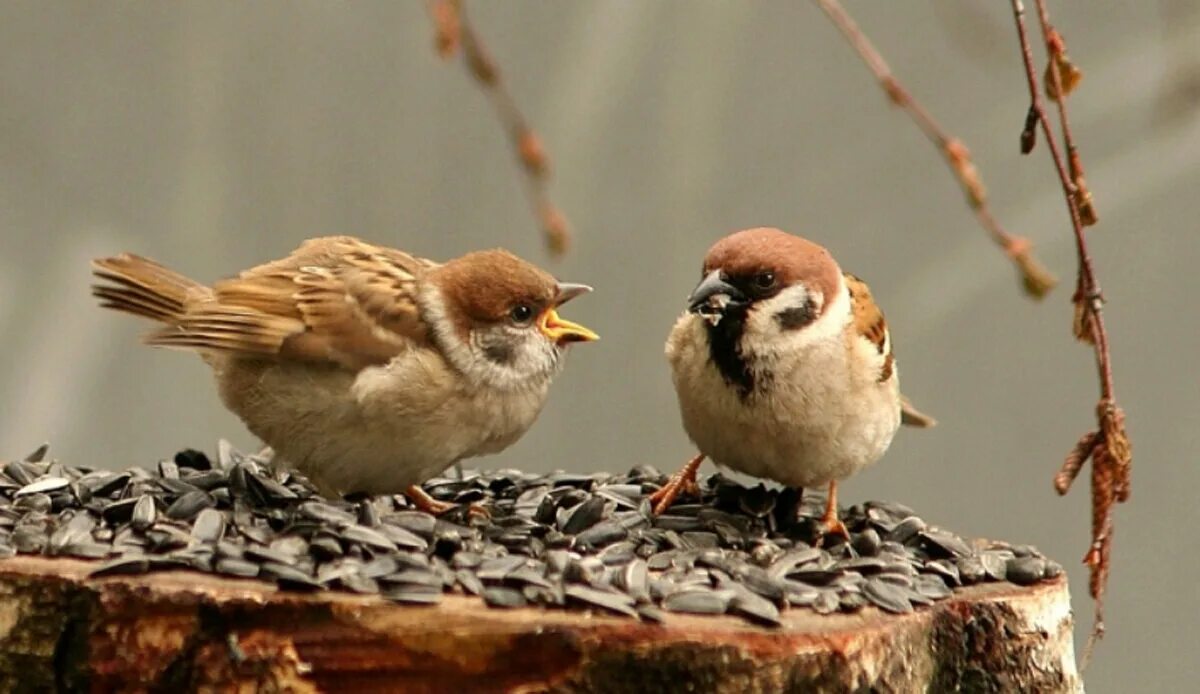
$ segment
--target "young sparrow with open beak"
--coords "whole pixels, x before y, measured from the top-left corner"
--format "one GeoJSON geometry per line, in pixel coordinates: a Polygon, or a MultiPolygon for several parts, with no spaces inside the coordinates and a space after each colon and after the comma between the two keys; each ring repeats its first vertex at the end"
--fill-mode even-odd
{"type": "Polygon", "coordinates": [[[301,471],[328,493],[407,493],[419,507],[438,513],[452,506],[434,501],[415,486],[464,458],[499,452],[518,440],[534,422],[571,343],[598,339],[591,330],[558,317],[557,307],[591,288],[557,281],[547,273],[503,250],[474,252],[441,264],[343,236],[308,240],[286,258],[256,267],[208,288],[149,260],[129,254],[94,261],[94,274],[106,283],[92,287],[104,306],[153,319],[165,325],[146,337],[147,344],[196,350],[214,370],[222,401],[287,464],[301,471]]]}
{"type": "Polygon", "coordinates": [[[652,497],[658,513],[666,509],[683,488],[695,489],[696,471],[705,457],[734,470],[799,488],[829,484],[829,494],[822,524],[825,531],[847,534],[837,516],[836,483],[881,458],[901,423],[930,427],[934,421],[911,408],[899,393],[897,369],[886,324],[865,283],[841,270],[826,248],[776,229],[758,228],[733,233],[714,244],[705,256],[701,281],[688,300],[688,308],[674,326],[666,346],[686,432],[701,452],[652,497]]]}

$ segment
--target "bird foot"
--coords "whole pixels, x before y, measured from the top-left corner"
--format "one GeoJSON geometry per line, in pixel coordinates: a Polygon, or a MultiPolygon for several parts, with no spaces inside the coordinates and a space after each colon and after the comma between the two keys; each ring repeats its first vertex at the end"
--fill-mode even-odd
{"type": "Polygon", "coordinates": [[[685,493],[700,497],[701,493],[697,480],[697,471],[705,456],[701,454],[693,458],[680,470],[669,478],[666,484],[649,496],[654,515],[661,515],[673,504],[681,493],[685,493]]]}
{"type": "MultiPolygon", "coordinates": [[[[418,486],[414,485],[405,491],[405,495],[418,509],[435,516],[440,516],[461,507],[460,504],[436,500],[418,486]]],[[[467,508],[467,517],[479,517],[486,520],[490,518],[490,513],[480,504],[472,503],[467,508]]]]}
{"type": "Polygon", "coordinates": [[[821,518],[818,525],[819,531],[822,536],[833,535],[839,535],[847,541],[851,539],[850,533],[844,523],[835,516],[825,516],[821,518]]]}

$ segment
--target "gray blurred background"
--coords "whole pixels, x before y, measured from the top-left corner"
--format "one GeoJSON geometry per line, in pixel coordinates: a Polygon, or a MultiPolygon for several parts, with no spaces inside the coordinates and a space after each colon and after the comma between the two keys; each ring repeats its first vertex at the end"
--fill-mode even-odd
{"type": "MultiPolygon", "coordinates": [[[[539,423],[518,445],[483,465],[596,470],[650,463],[671,470],[693,453],[679,424],[661,345],[711,241],[737,228],[771,224],[818,240],[871,285],[889,319],[907,394],[942,421],[932,432],[903,431],[882,463],[844,485],[844,503],[891,497],[960,532],[1034,543],[1069,566],[1080,636],[1091,621],[1081,557],[1090,537],[1086,479],[1064,500],[1054,496],[1050,479],[1070,446],[1092,424],[1097,385],[1090,351],[1070,339],[1070,282],[1075,264],[1066,211],[1044,145],[1026,159],[1016,149],[1028,99],[1007,2],[849,2],[907,87],[972,148],[1002,224],[1035,240],[1040,255],[1066,282],[1042,305],[1021,296],[1011,266],[985,239],[939,157],[902,113],[890,109],[872,79],[821,13],[808,3],[598,1],[474,3],[472,16],[553,158],[553,197],[573,222],[578,241],[563,262],[551,263],[530,215],[509,147],[482,94],[458,66],[435,58],[430,25],[421,2],[0,3],[0,393],[0,457],[20,455],[46,439],[66,462],[104,466],[148,465],[186,445],[212,450],[218,437],[256,445],[237,420],[222,410],[199,358],[138,346],[139,321],[96,309],[87,291],[89,257],[128,250],[151,256],[206,282],[287,253],[308,236],[349,233],[442,260],[482,246],[503,245],[567,278],[600,288],[566,312],[604,337],[576,350],[539,423]]],[[[1073,123],[1102,221],[1090,234],[1108,306],[1117,389],[1135,441],[1133,502],[1119,508],[1106,640],[1086,678],[1091,692],[1184,691],[1195,684],[1196,571],[1198,385],[1196,372],[1197,215],[1200,211],[1199,14],[1188,2],[1134,3],[1111,1],[1051,5],[1085,80],[1071,100],[1073,123]]]]}

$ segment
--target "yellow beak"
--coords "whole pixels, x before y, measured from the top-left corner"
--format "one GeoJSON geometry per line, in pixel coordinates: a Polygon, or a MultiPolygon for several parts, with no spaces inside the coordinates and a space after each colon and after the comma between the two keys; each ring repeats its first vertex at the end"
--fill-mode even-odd
{"type": "Polygon", "coordinates": [[[561,318],[554,308],[548,308],[541,316],[538,321],[538,327],[547,338],[560,345],[573,342],[583,342],[599,340],[599,336],[588,328],[578,324],[561,318]]]}

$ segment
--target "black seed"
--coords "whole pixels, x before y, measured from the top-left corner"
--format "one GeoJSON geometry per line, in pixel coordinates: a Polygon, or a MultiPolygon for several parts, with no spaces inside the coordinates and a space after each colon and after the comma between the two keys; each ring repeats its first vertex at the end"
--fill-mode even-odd
{"type": "Polygon", "coordinates": [[[355,515],[349,511],[318,501],[306,501],[299,504],[297,510],[301,516],[327,524],[334,527],[339,527],[355,523],[357,519],[355,515]]]}
{"type": "Polygon", "coordinates": [[[597,607],[635,618],[637,614],[633,607],[633,599],[625,595],[577,585],[569,585],[564,588],[564,596],[569,599],[590,606],[597,607]]]}
{"type": "Polygon", "coordinates": [[[761,518],[771,513],[775,507],[777,495],[768,490],[764,485],[760,484],[743,490],[738,500],[739,508],[748,515],[761,518]]]}
{"type": "MultiPolygon", "coordinates": [[[[197,470],[208,470],[213,467],[206,454],[202,452],[191,449],[187,449],[175,455],[173,461],[178,468],[189,468],[197,470]]],[[[228,446],[228,442],[221,441],[228,446]]]]}
{"type": "Polygon", "coordinates": [[[926,574],[919,576],[916,580],[914,587],[918,593],[928,598],[935,600],[940,600],[950,596],[953,592],[939,576],[926,574]]]}
{"type": "Polygon", "coordinates": [[[147,573],[150,569],[150,561],[145,557],[119,557],[102,564],[90,572],[89,576],[94,577],[117,575],[135,575],[147,573]]]}
{"type": "Polygon", "coordinates": [[[425,551],[428,547],[428,542],[423,538],[412,532],[401,527],[388,524],[384,524],[379,527],[379,532],[390,541],[400,548],[421,551],[425,551]]]}
{"type": "Polygon", "coordinates": [[[899,522],[887,535],[886,539],[892,542],[903,544],[907,544],[915,538],[916,538],[919,532],[925,529],[926,525],[923,520],[915,516],[908,516],[899,522]]]}
{"type": "Polygon", "coordinates": [[[214,506],[215,502],[210,495],[202,491],[195,491],[182,495],[166,509],[165,515],[174,520],[191,520],[202,510],[214,506]]]}
{"type": "Polygon", "coordinates": [[[341,529],[339,534],[345,541],[359,543],[377,549],[387,551],[397,549],[396,544],[381,532],[365,526],[354,524],[341,529]]]}
{"type": "Polygon", "coordinates": [[[922,541],[922,546],[931,556],[947,558],[961,557],[973,554],[970,546],[957,536],[940,529],[930,529],[920,533],[922,541]]]}
{"type": "Polygon", "coordinates": [[[258,576],[259,570],[259,564],[241,559],[229,557],[223,557],[216,560],[213,566],[216,572],[230,576],[252,578],[258,576]]]}
{"type": "Polygon", "coordinates": [[[474,595],[481,595],[484,591],[484,585],[476,575],[467,569],[459,569],[455,574],[457,582],[467,593],[474,595]]]}
{"type": "Polygon", "coordinates": [[[440,588],[434,589],[420,586],[404,585],[389,587],[380,594],[387,599],[402,603],[431,605],[441,603],[443,593],[440,588]]]}
{"type": "Polygon", "coordinates": [[[636,607],[637,614],[644,620],[663,624],[666,620],[666,615],[660,609],[649,604],[643,604],[636,607]]]}
{"type": "Polygon", "coordinates": [[[668,595],[663,601],[662,606],[669,611],[696,614],[722,614],[726,612],[733,597],[732,591],[697,588],[691,588],[668,595]]]}
{"type": "Polygon", "coordinates": [[[816,598],[811,604],[812,609],[819,614],[831,614],[839,609],[840,605],[840,597],[836,591],[827,589],[821,589],[816,598]]]}
{"type": "Polygon", "coordinates": [[[863,589],[863,595],[875,605],[886,611],[898,614],[908,613],[913,611],[908,591],[903,587],[884,580],[879,576],[868,579],[863,589]]]}
{"type": "Polygon", "coordinates": [[[868,604],[868,599],[860,592],[848,592],[840,595],[839,600],[839,608],[844,612],[855,612],[868,604]]]}
{"type": "Polygon", "coordinates": [[[85,541],[69,543],[63,548],[61,553],[65,555],[90,559],[99,559],[104,558],[112,554],[111,546],[107,544],[85,541]]]}
{"type": "Polygon", "coordinates": [[[518,568],[524,565],[527,559],[521,556],[506,556],[483,561],[477,568],[475,573],[482,580],[502,580],[518,568]]]}
{"type": "Polygon", "coordinates": [[[699,530],[704,527],[704,523],[695,517],[672,514],[665,514],[654,517],[653,522],[654,527],[669,530],[680,532],[699,530]]]}
{"type": "Polygon", "coordinates": [[[27,484],[16,491],[14,497],[19,498],[33,494],[45,494],[52,493],[67,488],[71,481],[62,477],[44,477],[36,481],[27,484]]]}
{"type": "Polygon", "coordinates": [[[13,504],[14,508],[34,512],[44,513],[50,511],[54,505],[50,496],[46,494],[32,494],[19,499],[13,504]]]}
{"type": "Polygon", "coordinates": [[[266,578],[273,579],[281,588],[295,590],[316,590],[322,587],[320,583],[307,573],[287,564],[282,564],[268,561],[263,563],[260,568],[260,575],[266,578]]]}
{"type": "Polygon", "coordinates": [[[873,528],[868,528],[863,531],[854,537],[852,544],[855,550],[860,556],[867,557],[875,556],[879,552],[881,545],[881,540],[877,531],[873,528]]]}
{"type": "Polygon", "coordinates": [[[144,531],[153,525],[157,516],[157,510],[154,498],[149,494],[144,494],[138,497],[131,513],[130,524],[133,528],[140,531],[144,531]]]}
{"type": "Polygon", "coordinates": [[[1056,578],[1062,575],[1064,572],[1062,565],[1054,561],[1048,560],[1046,562],[1044,577],[1048,579],[1056,578]]]}
{"type": "Polygon", "coordinates": [[[576,538],[576,544],[585,550],[604,546],[623,539],[628,536],[628,532],[622,525],[612,522],[605,522],[593,526],[579,534],[576,538]]]}
{"type": "Polygon", "coordinates": [[[406,569],[379,577],[378,582],[388,584],[405,584],[423,586],[440,590],[443,585],[442,576],[432,571],[420,569],[406,569]]]}
{"type": "Polygon", "coordinates": [[[432,540],[437,520],[427,513],[414,511],[400,511],[388,515],[384,520],[386,524],[393,525],[404,529],[428,541],[432,540]]]}
{"type": "Polygon", "coordinates": [[[577,534],[591,527],[602,519],[607,502],[603,497],[592,496],[573,509],[569,513],[559,527],[565,534],[577,534]]]}
{"type": "Polygon", "coordinates": [[[192,527],[192,534],[195,539],[205,543],[214,543],[221,539],[224,533],[225,527],[224,515],[213,509],[204,509],[197,516],[192,527]]]}
{"type": "Polygon", "coordinates": [[[25,462],[34,463],[43,461],[49,449],[49,443],[47,442],[42,444],[36,449],[25,457],[25,462]]]}
{"type": "Polygon", "coordinates": [[[958,567],[954,564],[947,560],[935,560],[926,563],[923,571],[940,576],[947,585],[954,586],[962,585],[958,567]]]}
{"type": "Polygon", "coordinates": [[[1007,580],[1018,585],[1031,585],[1041,580],[1046,572],[1046,563],[1043,559],[1033,556],[1024,556],[1008,560],[1006,568],[1006,576],[1007,580]]]}
{"type": "Polygon", "coordinates": [[[967,556],[956,561],[956,565],[960,574],[960,578],[963,585],[969,586],[987,579],[987,572],[980,556],[967,556]]]}
{"type": "Polygon", "coordinates": [[[1012,556],[1010,552],[988,551],[979,555],[980,560],[987,575],[990,579],[997,581],[1002,581],[1006,579],[1008,561],[1012,556]]]}
{"type": "Polygon", "coordinates": [[[746,617],[756,622],[776,626],[781,623],[779,610],[772,602],[761,596],[745,590],[736,591],[736,593],[729,605],[729,611],[746,617]]]}
{"type": "Polygon", "coordinates": [[[526,599],[521,591],[511,588],[500,586],[492,586],[485,589],[483,593],[484,601],[490,606],[504,608],[513,608],[524,607],[527,603],[526,599]]]}

